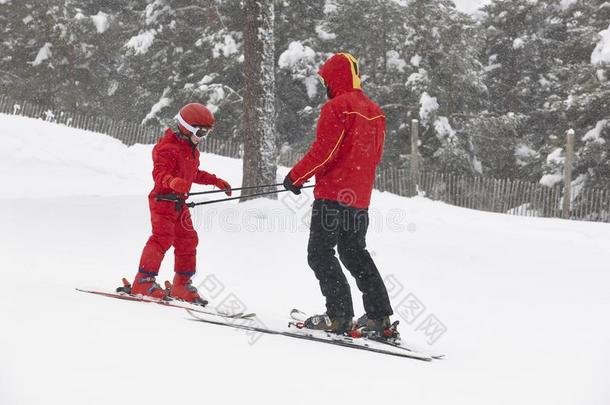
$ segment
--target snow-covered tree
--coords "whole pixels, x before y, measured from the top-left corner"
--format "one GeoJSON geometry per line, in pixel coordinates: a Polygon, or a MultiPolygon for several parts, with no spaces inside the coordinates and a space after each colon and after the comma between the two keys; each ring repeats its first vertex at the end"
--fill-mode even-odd
{"type": "Polygon", "coordinates": [[[482,80],[482,67],[477,58],[478,31],[470,17],[457,11],[451,1],[425,1],[415,0],[410,2],[405,15],[407,61],[410,61],[406,86],[417,108],[415,117],[419,117],[423,132],[420,138],[422,143],[420,150],[425,164],[438,170],[457,172],[475,172],[480,170],[469,127],[469,121],[476,116],[487,96],[487,89],[482,80]]]}
{"type": "Polygon", "coordinates": [[[275,45],[277,65],[276,74],[276,100],[278,143],[283,150],[305,150],[312,142],[319,109],[326,97],[317,77],[318,66],[326,59],[326,43],[333,40],[334,34],[326,32],[323,25],[325,17],[324,11],[325,1],[321,0],[308,1],[294,0],[276,1],[275,38],[275,45]]]}
{"type": "Polygon", "coordinates": [[[533,181],[540,175],[541,153],[545,145],[546,134],[556,125],[556,117],[545,108],[554,91],[553,86],[554,77],[551,71],[558,61],[560,44],[565,35],[560,16],[560,0],[542,0],[538,1],[522,0],[511,1],[495,0],[483,8],[482,25],[485,41],[481,54],[482,62],[485,66],[485,81],[490,93],[488,113],[483,114],[477,125],[479,130],[474,140],[484,148],[486,143],[499,145],[495,153],[492,148],[482,156],[483,167],[491,174],[498,177],[527,177],[533,181]],[[498,123],[503,129],[499,130],[498,123]]]}
{"type": "MultiPolygon", "coordinates": [[[[610,4],[604,1],[595,0],[573,2],[562,14],[566,30],[566,37],[560,46],[561,60],[553,69],[557,91],[548,107],[559,118],[557,122],[565,128],[574,129],[576,137],[576,156],[574,173],[577,184],[607,188],[610,177],[610,167],[608,160],[610,153],[610,4]]],[[[563,147],[564,137],[548,137],[547,145],[558,148],[563,147]]],[[[547,167],[545,173],[552,173],[553,168],[547,167]]],[[[556,134],[561,134],[561,129],[557,128],[556,134]]]]}
{"type": "MultiPolygon", "coordinates": [[[[410,121],[414,118],[421,120],[420,151],[425,168],[455,172],[477,172],[496,177],[517,177],[552,184],[560,179],[566,130],[573,129],[576,136],[575,178],[578,184],[605,187],[610,177],[607,165],[608,148],[609,94],[608,39],[610,11],[608,0],[490,0],[476,18],[458,12],[451,0],[311,0],[275,0],[274,35],[276,142],[284,150],[304,151],[312,141],[320,107],[327,98],[317,80],[317,68],[332,53],[346,51],[360,59],[364,91],[387,112],[387,131],[383,166],[408,167],[410,121]]],[[[217,122],[213,137],[241,142],[244,132],[244,18],[246,14],[243,0],[110,0],[6,0],[0,1],[0,89],[3,95],[67,110],[150,124],[170,124],[180,106],[193,100],[207,105],[215,112],[217,122]]]]}

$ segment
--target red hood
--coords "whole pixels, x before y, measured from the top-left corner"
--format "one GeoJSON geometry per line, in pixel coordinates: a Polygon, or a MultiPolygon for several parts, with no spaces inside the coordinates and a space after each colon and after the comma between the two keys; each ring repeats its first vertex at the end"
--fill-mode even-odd
{"type": "Polygon", "coordinates": [[[326,84],[330,91],[329,95],[331,98],[355,89],[361,89],[361,84],[360,73],[357,59],[351,55],[346,53],[337,53],[327,60],[322,66],[318,72],[326,84]]]}

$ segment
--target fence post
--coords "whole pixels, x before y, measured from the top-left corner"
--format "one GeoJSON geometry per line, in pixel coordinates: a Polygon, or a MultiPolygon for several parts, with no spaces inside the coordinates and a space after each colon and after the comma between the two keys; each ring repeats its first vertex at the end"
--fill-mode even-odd
{"type": "Polygon", "coordinates": [[[569,129],[566,133],[566,150],[564,168],[564,191],[563,200],[562,217],[567,220],[570,216],[571,204],[571,190],[572,174],[574,155],[574,148],[575,134],[573,129],[569,129]]]}
{"type": "Polygon", "coordinates": [[[411,147],[410,170],[410,190],[408,190],[409,196],[413,196],[417,195],[417,190],[419,175],[419,166],[418,139],[419,121],[416,119],[412,119],[411,124],[411,147]]]}

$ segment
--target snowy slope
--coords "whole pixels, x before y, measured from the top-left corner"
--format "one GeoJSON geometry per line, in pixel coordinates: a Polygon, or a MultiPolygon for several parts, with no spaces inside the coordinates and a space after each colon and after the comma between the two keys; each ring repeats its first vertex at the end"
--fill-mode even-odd
{"type": "MultiPolygon", "coordinates": [[[[0,235],[1,279],[5,285],[0,300],[0,404],[90,403],[94,404],[153,403],[335,403],[353,401],[365,403],[458,404],[610,404],[610,325],[609,225],[508,216],[465,210],[421,198],[407,199],[375,191],[368,244],[383,275],[405,287],[391,289],[395,306],[412,293],[426,309],[411,325],[403,320],[401,331],[407,340],[448,357],[430,364],[267,335],[252,344],[243,332],[188,321],[186,314],[174,309],[100,298],[76,292],[74,286],[114,288],[122,276],[132,277],[149,230],[146,195],[150,187],[150,146],[126,147],[111,138],[25,118],[0,115],[0,235]],[[447,328],[433,345],[418,325],[432,314],[447,328]]],[[[324,307],[318,287],[305,259],[308,200],[254,201],[244,204],[233,203],[194,209],[194,221],[200,234],[198,283],[204,281],[216,305],[234,294],[268,326],[284,326],[286,311],[295,306],[314,313],[324,307]],[[213,280],[225,286],[222,291],[212,288],[213,280]]],[[[202,167],[239,185],[241,161],[202,154],[202,167]]],[[[170,278],[173,259],[170,252],[162,270],[163,278],[170,278]]]]}

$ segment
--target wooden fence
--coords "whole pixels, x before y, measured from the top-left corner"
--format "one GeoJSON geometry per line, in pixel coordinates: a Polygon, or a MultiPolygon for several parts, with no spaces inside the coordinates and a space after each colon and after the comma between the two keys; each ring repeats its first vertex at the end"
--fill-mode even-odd
{"type": "MultiPolygon", "coordinates": [[[[390,169],[378,170],[376,180],[376,189],[410,197],[417,192],[431,199],[462,207],[478,210],[516,215],[542,217],[562,217],[563,186],[547,187],[537,183],[506,179],[501,180],[479,176],[471,176],[423,171],[413,179],[408,169],[390,169]]],[[[159,126],[143,126],[136,123],[118,122],[106,118],[65,112],[40,106],[27,102],[16,102],[0,95],[0,113],[20,115],[40,119],[90,131],[106,134],[118,139],[127,145],[154,143],[165,129],[159,126]]],[[[610,222],[610,190],[587,188],[572,196],[571,209],[567,216],[571,219],[604,222],[610,222]]],[[[243,147],[240,143],[211,137],[204,143],[206,152],[233,158],[243,158],[243,147]]],[[[278,164],[289,167],[293,165],[302,157],[302,153],[289,150],[279,155],[278,164]]]]}
{"type": "MultiPolygon", "coordinates": [[[[416,192],[431,199],[470,209],[524,216],[562,218],[563,185],[549,187],[536,183],[517,180],[488,178],[481,176],[473,176],[437,173],[429,171],[420,173],[417,179],[412,179],[408,169],[385,169],[377,172],[376,188],[382,191],[387,191],[405,196],[411,196],[416,192]]],[[[567,215],[568,219],[604,222],[610,222],[610,190],[589,188],[582,188],[578,194],[573,194],[571,208],[567,215]]]]}

